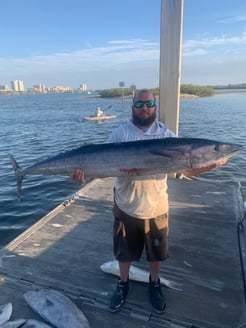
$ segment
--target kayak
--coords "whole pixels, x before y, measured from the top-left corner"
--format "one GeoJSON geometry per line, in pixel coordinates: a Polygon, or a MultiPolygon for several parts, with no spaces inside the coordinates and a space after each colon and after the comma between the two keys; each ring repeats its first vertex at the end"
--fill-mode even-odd
{"type": "Polygon", "coordinates": [[[88,116],[83,118],[83,121],[95,121],[102,120],[113,119],[117,117],[116,115],[103,115],[101,116],[88,116]]]}

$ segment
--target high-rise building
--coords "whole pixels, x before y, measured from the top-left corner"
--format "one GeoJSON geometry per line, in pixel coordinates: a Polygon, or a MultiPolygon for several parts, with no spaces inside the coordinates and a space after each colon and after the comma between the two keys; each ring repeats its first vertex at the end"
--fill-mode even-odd
{"type": "Polygon", "coordinates": [[[81,84],[79,89],[81,90],[79,91],[87,91],[87,84],[83,83],[85,84],[81,84]]]}
{"type": "Polygon", "coordinates": [[[9,89],[8,85],[4,84],[6,85],[0,85],[0,91],[9,91],[9,89]]]}
{"type": "Polygon", "coordinates": [[[45,85],[41,84],[36,84],[38,85],[33,85],[33,91],[41,93],[44,93],[45,91],[45,85]]]}
{"type": "Polygon", "coordinates": [[[12,83],[11,84],[12,90],[17,92],[20,91],[24,91],[24,82],[21,80],[15,80],[10,82],[12,83]]]}

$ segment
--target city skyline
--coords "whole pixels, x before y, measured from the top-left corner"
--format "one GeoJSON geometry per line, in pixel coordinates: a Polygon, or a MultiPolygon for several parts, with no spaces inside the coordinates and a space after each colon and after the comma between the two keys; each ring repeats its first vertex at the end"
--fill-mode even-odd
{"type": "MultiPolygon", "coordinates": [[[[58,0],[51,1],[45,0],[39,3],[28,0],[12,0],[11,3],[4,1],[1,6],[0,19],[1,30],[7,32],[2,34],[0,57],[0,85],[8,84],[14,80],[23,80],[27,89],[38,83],[51,86],[60,85],[68,85],[75,89],[85,80],[89,89],[104,89],[118,87],[119,80],[125,81],[125,85],[130,85],[134,82],[138,87],[159,87],[159,74],[160,20],[161,0],[126,0],[122,5],[112,0],[101,1],[97,0],[90,1],[72,0],[68,6],[66,1],[58,0]]],[[[182,60],[181,83],[186,84],[213,85],[221,85],[245,83],[246,69],[246,3],[242,0],[229,1],[221,3],[210,0],[203,2],[195,0],[184,0],[182,60]]]]}
{"type": "Polygon", "coordinates": [[[62,85],[61,84],[50,87],[51,86],[46,86],[43,84],[36,84],[31,87],[32,88],[25,89],[23,80],[13,80],[15,81],[10,81],[11,87],[11,89],[8,84],[6,84],[0,85],[0,93],[4,93],[13,91],[14,92],[37,92],[41,93],[50,92],[70,92],[74,90],[76,90],[80,92],[83,92],[88,90],[87,85],[86,83],[83,83],[79,85],[80,86],[75,89],[71,88],[70,86],[66,86],[62,85]]]}

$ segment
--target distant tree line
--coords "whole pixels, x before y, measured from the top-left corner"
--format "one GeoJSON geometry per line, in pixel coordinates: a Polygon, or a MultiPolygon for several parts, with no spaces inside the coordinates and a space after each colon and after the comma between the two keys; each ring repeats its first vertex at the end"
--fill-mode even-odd
{"type": "Polygon", "coordinates": [[[214,95],[215,92],[213,88],[208,86],[201,86],[197,85],[183,84],[182,86],[181,84],[180,93],[182,94],[186,94],[193,95],[201,97],[207,96],[211,96],[214,95]]]}
{"type": "MultiPolygon", "coordinates": [[[[193,85],[184,85],[186,84],[182,85],[181,86],[180,90],[181,94],[186,94],[195,95],[201,97],[206,96],[210,96],[214,95],[214,90],[212,87],[193,85]]],[[[105,98],[120,97],[132,97],[133,95],[133,91],[129,88],[124,88],[122,91],[122,88],[110,88],[112,89],[108,89],[100,90],[98,91],[101,97],[105,98]]],[[[159,96],[159,88],[155,88],[153,89],[149,89],[155,96],[159,96]]],[[[139,90],[135,90],[136,93],[139,90]]]]}
{"type": "Polygon", "coordinates": [[[216,90],[227,89],[246,89],[246,83],[243,83],[239,84],[234,84],[222,85],[218,85],[211,87],[216,90]]]}

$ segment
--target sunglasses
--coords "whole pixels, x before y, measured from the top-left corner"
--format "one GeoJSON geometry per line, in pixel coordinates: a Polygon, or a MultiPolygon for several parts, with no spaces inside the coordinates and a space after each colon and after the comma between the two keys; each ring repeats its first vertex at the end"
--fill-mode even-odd
{"type": "Polygon", "coordinates": [[[134,107],[139,108],[143,107],[144,103],[148,108],[151,108],[155,106],[156,105],[154,100],[150,100],[146,101],[137,101],[133,103],[134,107]]]}

